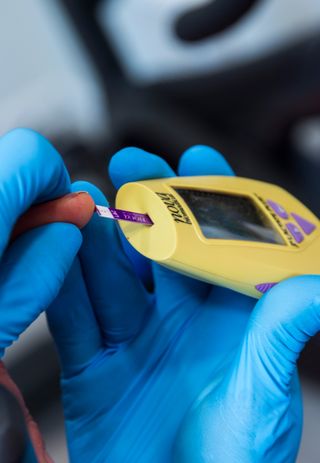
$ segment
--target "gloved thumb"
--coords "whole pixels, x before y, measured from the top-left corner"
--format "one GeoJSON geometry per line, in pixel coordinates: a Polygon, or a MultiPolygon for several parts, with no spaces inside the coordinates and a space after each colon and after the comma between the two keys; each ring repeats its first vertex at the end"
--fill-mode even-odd
{"type": "Polygon", "coordinates": [[[302,428],[302,410],[299,384],[296,366],[297,359],[306,343],[320,328],[320,276],[298,276],[282,282],[270,290],[256,305],[250,317],[243,340],[230,360],[229,372],[216,379],[195,404],[180,433],[181,437],[176,450],[177,462],[189,462],[202,461],[219,463],[224,462],[290,462],[295,461],[299,446],[302,428]],[[186,443],[193,441],[192,447],[185,451],[186,443]],[[195,458],[201,453],[203,459],[195,458]]]}
{"type": "Polygon", "coordinates": [[[249,320],[245,336],[230,370],[230,374],[224,381],[219,398],[215,397],[220,403],[220,414],[229,425],[229,452],[233,455],[239,452],[243,461],[277,461],[281,462],[294,461],[299,447],[302,429],[302,410],[299,384],[296,365],[297,360],[307,341],[320,330],[320,276],[312,275],[295,277],[282,282],[270,290],[257,304],[249,320]],[[252,459],[246,460],[249,454],[252,459]]]}
{"type": "Polygon", "coordinates": [[[228,375],[224,380],[219,394],[214,397],[215,403],[219,402],[219,422],[224,421],[228,423],[229,439],[228,455],[241,455],[240,461],[261,461],[266,462],[279,461],[294,461],[299,447],[302,429],[302,418],[301,395],[296,365],[299,356],[307,341],[320,330],[320,276],[310,275],[290,278],[271,289],[256,305],[250,317],[244,338],[228,375]]]}
{"type": "Polygon", "coordinates": [[[307,341],[320,330],[320,276],[313,275],[292,278],[280,283],[268,292],[257,304],[250,318],[240,353],[240,363],[250,356],[255,356],[254,363],[245,362],[249,367],[259,369],[259,377],[264,387],[278,388],[283,394],[287,394],[288,389],[291,385],[291,381],[296,369],[296,362],[307,341]]]}
{"type": "Polygon", "coordinates": [[[224,371],[220,381],[218,377],[194,407],[184,426],[182,444],[190,441],[196,427],[200,438],[193,438],[193,448],[188,450],[188,456],[184,451],[184,445],[177,447],[177,461],[189,462],[200,461],[191,457],[201,450],[205,457],[202,461],[219,463],[227,461],[256,462],[270,463],[295,461],[300,442],[302,427],[302,411],[300,391],[296,365],[299,355],[306,343],[320,328],[320,275],[295,277],[280,283],[263,296],[256,305],[250,317],[244,337],[234,356],[230,360],[228,372],[224,371]],[[211,438],[219,434],[219,444],[211,438]]]}

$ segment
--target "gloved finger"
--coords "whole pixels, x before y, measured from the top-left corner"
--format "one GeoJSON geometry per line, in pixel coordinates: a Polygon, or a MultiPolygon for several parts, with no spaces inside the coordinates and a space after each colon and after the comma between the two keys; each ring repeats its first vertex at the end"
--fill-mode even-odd
{"type": "Polygon", "coordinates": [[[90,221],[95,209],[95,205],[90,195],[85,192],[75,192],[55,200],[33,206],[24,214],[17,221],[11,235],[11,240],[13,240],[23,233],[33,228],[47,224],[57,222],[71,223],[81,229],[90,221]]]}
{"type": "Polygon", "coordinates": [[[69,192],[70,184],[68,174],[61,158],[52,145],[40,135],[30,130],[24,129],[16,129],[0,138],[0,231],[0,257],[7,244],[13,227],[17,219],[35,202],[41,202],[61,196],[69,192]]]}
{"type": "Polygon", "coordinates": [[[307,341],[320,330],[320,276],[312,275],[291,278],[278,284],[260,299],[250,317],[240,356],[239,369],[240,374],[249,374],[259,382],[265,389],[269,389],[273,394],[276,390],[280,395],[287,394],[291,384],[292,377],[296,370],[296,362],[307,341]]]}
{"type": "MultiPolygon", "coordinates": [[[[221,429],[221,423],[228,423],[228,450],[229,454],[238,456],[239,461],[255,460],[260,461],[295,461],[301,435],[302,414],[299,383],[297,377],[297,360],[307,341],[320,330],[320,275],[310,275],[291,278],[278,284],[262,297],[256,305],[250,317],[244,338],[230,370],[230,374],[226,376],[218,395],[213,392],[212,397],[208,396],[205,410],[213,410],[219,403],[219,411],[214,417],[205,412],[213,429],[221,429]]],[[[215,457],[215,452],[209,441],[208,451],[215,457]]]]}
{"type": "Polygon", "coordinates": [[[287,280],[272,288],[256,305],[249,320],[247,330],[232,369],[222,403],[224,403],[223,412],[224,420],[231,423],[230,432],[234,435],[248,436],[248,430],[260,429],[261,440],[256,441],[260,446],[259,452],[270,456],[269,462],[278,458],[282,461],[294,461],[299,444],[301,429],[301,408],[299,404],[299,391],[297,380],[296,362],[307,341],[320,330],[320,276],[299,276],[287,280]],[[284,456],[273,455],[277,448],[268,436],[276,435],[279,442],[285,440],[289,428],[292,435],[289,442],[295,443],[290,447],[283,445],[284,456]],[[292,417],[293,423],[287,420],[288,415],[292,417]]]}
{"type": "Polygon", "coordinates": [[[218,151],[211,147],[204,145],[195,145],[186,150],[181,156],[178,167],[178,172],[180,176],[191,176],[212,175],[231,176],[235,175],[231,167],[223,156],[218,151]]]}
{"type": "MultiPolygon", "coordinates": [[[[159,302],[164,312],[166,307],[171,307],[173,302],[172,298],[178,301],[186,307],[187,302],[194,305],[194,298],[200,299],[207,296],[212,287],[204,283],[201,283],[185,276],[177,275],[172,282],[172,273],[166,269],[160,266],[154,266],[155,281],[158,288],[159,302]],[[174,291],[170,290],[174,283],[174,291]]],[[[215,175],[234,175],[232,169],[222,155],[214,149],[208,146],[200,145],[196,145],[186,150],[181,156],[178,167],[178,172],[180,176],[215,175]]]]}
{"type": "Polygon", "coordinates": [[[46,312],[49,328],[58,350],[63,376],[64,378],[78,374],[104,346],[102,335],[91,302],[83,275],[79,258],[77,255],[60,292],[46,312]]]}
{"type": "MultiPolygon", "coordinates": [[[[123,250],[116,224],[114,221],[101,218],[96,214],[83,230],[84,241],[80,253],[80,258],[84,277],[92,305],[106,344],[111,346],[128,341],[138,333],[150,304],[150,296],[135,273],[133,268],[123,250]]],[[[97,204],[108,205],[107,201],[102,193],[94,186],[85,182],[76,182],[72,188],[88,191],[97,204]]]]}
{"type": "Polygon", "coordinates": [[[27,232],[10,245],[4,254],[0,266],[0,359],[3,355],[5,348],[12,344],[19,336],[55,298],[81,244],[81,232],[73,225],[60,223],[47,225],[27,232]]]}
{"type": "MultiPolygon", "coordinates": [[[[176,175],[169,165],[160,157],[147,152],[138,148],[131,147],[120,150],[113,156],[109,164],[109,174],[114,186],[118,189],[125,183],[133,181],[142,180],[165,177],[171,177],[176,175]]],[[[151,262],[135,250],[131,244],[126,239],[120,232],[121,241],[127,255],[132,263],[137,274],[142,280],[146,287],[153,287],[153,280],[151,262]]]]}
{"type": "Polygon", "coordinates": [[[111,159],[109,166],[109,172],[111,180],[116,189],[119,189],[123,184],[134,181],[141,180],[170,177],[176,176],[175,172],[172,169],[161,157],[147,152],[141,149],[133,147],[125,148],[117,152],[111,159]]]}
{"type": "MultiPolygon", "coordinates": [[[[167,163],[160,157],[146,152],[137,148],[128,148],[120,151],[112,158],[109,167],[110,176],[114,184],[117,188],[130,181],[135,181],[156,178],[172,177],[176,174],[167,163]]],[[[152,265],[157,297],[157,307],[161,316],[165,316],[168,310],[179,301],[184,302],[188,300],[191,304],[193,297],[197,297],[199,292],[202,294],[203,284],[161,267],[157,264],[152,265]]],[[[130,256],[134,264],[135,263],[133,251],[131,251],[130,256]]],[[[132,245],[127,245],[125,251],[132,249],[132,245]]]]}

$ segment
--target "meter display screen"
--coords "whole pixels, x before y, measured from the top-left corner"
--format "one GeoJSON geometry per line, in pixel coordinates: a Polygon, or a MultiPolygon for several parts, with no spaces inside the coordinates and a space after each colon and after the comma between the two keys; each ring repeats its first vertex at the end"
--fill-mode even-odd
{"type": "Polygon", "coordinates": [[[207,238],[212,239],[241,240],[285,245],[285,243],[280,234],[274,228],[268,217],[256,205],[249,197],[192,189],[174,188],[182,198],[190,209],[197,220],[203,234],[207,238]]]}

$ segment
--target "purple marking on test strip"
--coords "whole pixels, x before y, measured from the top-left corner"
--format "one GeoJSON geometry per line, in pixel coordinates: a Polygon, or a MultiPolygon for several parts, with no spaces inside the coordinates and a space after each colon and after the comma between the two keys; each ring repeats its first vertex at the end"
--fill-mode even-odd
{"type": "Polygon", "coordinates": [[[114,219],[119,220],[124,220],[129,221],[146,225],[153,225],[153,223],[149,216],[147,214],[143,214],[124,210],[122,210],[110,207],[109,209],[114,219]]]}

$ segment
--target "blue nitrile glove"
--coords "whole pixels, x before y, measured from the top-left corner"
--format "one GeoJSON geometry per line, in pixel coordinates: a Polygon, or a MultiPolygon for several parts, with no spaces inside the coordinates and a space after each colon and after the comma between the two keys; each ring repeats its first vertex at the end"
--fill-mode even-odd
{"type": "MultiPolygon", "coordinates": [[[[175,273],[156,264],[152,265],[154,284],[153,294],[147,292],[125,254],[114,222],[95,216],[84,231],[84,242],[80,252],[80,260],[75,263],[58,298],[48,312],[49,323],[59,351],[62,365],[62,390],[68,442],[71,462],[82,463],[210,463],[226,463],[291,462],[295,460],[301,433],[301,404],[296,369],[296,360],[307,339],[320,327],[318,304],[320,291],[320,277],[303,277],[289,280],[275,287],[258,302],[251,316],[256,301],[232,291],[212,286],[175,273]]],[[[110,174],[116,188],[129,181],[176,175],[161,158],[131,147],[121,151],[111,159],[110,174]]],[[[208,147],[198,146],[187,151],[180,160],[179,175],[232,175],[232,171],[221,155],[208,147]]],[[[78,183],[74,188],[89,191],[98,204],[107,204],[101,193],[89,184],[78,183]]]]}
{"type": "MultiPolygon", "coordinates": [[[[82,240],[80,231],[73,225],[60,223],[43,226],[25,233],[9,245],[11,232],[18,217],[34,203],[56,198],[70,192],[70,181],[62,160],[56,151],[44,138],[32,131],[24,129],[17,129],[0,138],[0,361],[5,351],[51,302],[56,296],[80,246],[82,240]]],[[[29,441],[28,459],[23,461],[34,461],[29,441]]],[[[1,439],[9,439],[13,437],[1,435],[1,439]]],[[[6,461],[4,455],[0,455],[0,461],[6,461]]],[[[4,380],[0,370],[0,384],[4,380]]],[[[40,458],[43,463],[45,457],[41,454],[40,458]]],[[[18,448],[21,443],[15,442],[18,448]]]]}
{"type": "Polygon", "coordinates": [[[52,146],[40,135],[28,129],[17,129],[0,138],[0,305],[0,360],[3,356],[4,352],[19,336],[55,298],[81,244],[81,233],[74,225],[59,223],[42,226],[25,233],[8,246],[10,235],[17,219],[21,215],[35,202],[43,202],[67,194],[70,190],[70,180],[61,158],[52,146]]]}

